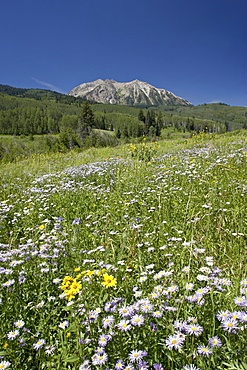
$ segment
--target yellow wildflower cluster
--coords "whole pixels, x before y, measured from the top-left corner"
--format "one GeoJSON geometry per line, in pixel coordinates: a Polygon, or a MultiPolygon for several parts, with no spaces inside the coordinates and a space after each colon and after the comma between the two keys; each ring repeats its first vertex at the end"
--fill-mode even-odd
{"type": "Polygon", "coordinates": [[[155,157],[157,153],[157,149],[161,146],[156,142],[153,142],[149,143],[143,142],[143,143],[136,145],[130,144],[128,148],[128,152],[130,153],[132,157],[138,160],[149,161],[155,157]]]}
{"type": "Polygon", "coordinates": [[[103,269],[101,270],[88,270],[82,271],[82,274],[85,276],[90,277],[95,276],[99,276],[105,272],[106,270],[107,269],[103,269]]]}
{"type": "Polygon", "coordinates": [[[77,281],[77,277],[75,278],[74,278],[70,276],[65,276],[63,280],[62,285],[59,287],[63,290],[66,297],[69,301],[74,298],[75,298],[75,295],[80,292],[82,288],[82,284],[81,283],[77,281]]]}
{"type": "MultiPolygon", "coordinates": [[[[84,276],[91,279],[94,276],[100,276],[102,275],[103,280],[101,281],[101,285],[105,286],[106,288],[111,287],[115,287],[117,283],[117,281],[113,276],[106,273],[106,269],[101,269],[103,270],[87,270],[83,271],[80,273],[74,278],[73,277],[68,275],[64,277],[64,278],[60,287],[63,291],[69,301],[76,297],[74,296],[82,291],[82,284],[77,280],[84,276]]],[[[75,268],[74,271],[79,273],[80,269],[81,268],[75,268]]]]}
{"type": "Polygon", "coordinates": [[[107,288],[116,286],[117,282],[115,278],[107,273],[106,274],[106,269],[101,269],[103,270],[97,270],[93,271],[91,270],[83,271],[82,274],[89,277],[95,276],[99,276],[103,274],[103,281],[100,283],[107,288]]]}

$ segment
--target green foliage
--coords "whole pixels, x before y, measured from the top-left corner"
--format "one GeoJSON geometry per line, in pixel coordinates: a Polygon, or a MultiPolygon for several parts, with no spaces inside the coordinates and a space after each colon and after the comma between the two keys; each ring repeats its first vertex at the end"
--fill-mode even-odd
{"type": "Polygon", "coordinates": [[[3,93],[12,96],[23,98],[29,98],[34,99],[40,101],[53,101],[61,103],[69,104],[73,104],[74,103],[78,105],[82,104],[85,100],[79,97],[77,98],[73,96],[63,94],[53,91],[41,89],[30,89],[16,88],[6,85],[1,85],[0,83],[0,93],[3,93]]]}
{"type": "Polygon", "coordinates": [[[205,120],[217,122],[221,124],[227,123],[228,127],[228,130],[233,130],[237,129],[242,128],[247,121],[247,107],[239,107],[229,106],[225,104],[219,103],[215,103],[213,104],[206,104],[190,107],[159,107],[164,112],[170,112],[170,114],[183,117],[188,117],[192,120],[196,118],[201,120],[205,120]]]}
{"type": "Polygon", "coordinates": [[[223,133],[235,128],[247,127],[247,109],[243,107],[232,107],[222,104],[206,104],[195,107],[170,106],[154,107],[147,109],[143,108],[106,104],[92,104],[80,98],[76,98],[47,90],[33,89],[20,89],[0,84],[0,135],[14,135],[11,140],[4,141],[1,146],[0,155],[0,162],[12,161],[45,151],[52,152],[65,152],[69,150],[87,148],[91,145],[95,147],[118,144],[135,140],[140,142],[145,135],[151,140],[155,140],[160,137],[171,140],[175,135],[186,138],[191,134],[200,132],[223,133]],[[37,148],[39,141],[35,138],[31,150],[29,141],[24,140],[23,136],[29,137],[31,142],[35,135],[50,135],[43,140],[40,148],[37,148]],[[104,130],[100,134],[92,129],[104,130]],[[18,136],[22,136],[22,141],[17,140],[18,136]],[[116,136],[113,140],[111,132],[116,136]],[[107,129],[109,136],[105,133],[107,129]]]}
{"type": "MultiPolygon", "coordinates": [[[[246,181],[247,175],[246,154],[247,135],[246,130],[218,135],[203,132],[185,140],[160,140],[159,145],[152,143],[112,148],[91,148],[80,153],[72,152],[35,156],[24,161],[0,166],[0,217],[1,257],[0,292],[0,363],[3,368],[3,361],[10,362],[9,368],[16,370],[44,369],[71,370],[88,367],[114,369],[119,359],[123,360],[126,366],[136,359],[132,351],[137,351],[150,368],[155,367],[174,370],[182,370],[185,366],[202,370],[246,370],[246,309],[245,300],[247,283],[246,256],[246,181]],[[99,354],[99,347],[109,356],[105,364],[93,365],[99,354]],[[219,346],[209,346],[208,340],[216,336],[221,342],[219,346]],[[212,353],[207,356],[199,351],[200,346],[208,347],[212,353]],[[153,144],[156,152],[149,162],[147,155],[153,144]],[[225,317],[232,318],[235,328],[225,325],[225,317]],[[199,335],[190,334],[194,327],[201,327],[199,335]],[[181,342],[177,349],[173,346],[176,340],[181,342]]],[[[35,144],[42,136],[24,137],[13,138],[21,143],[35,144]]],[[[113,136],[102,130],[92,130],[98,134],[113,136]]],[[[59,137],[49,135],[42,138],[52,140],[59,137]]],[[[133,362],[135,369],[141,364],[133,362]]]]}
{"type": "Polygon", "coordinates": [[[143,143],[139,144],[129,144],[129,145],[127,150],[131,157],[139,161],[149,162],[153,160],[154,160],[157,155],[157,151],[160,146],[157,142],[155,142],[147,143],[145,140],[143,143]]]}
{"type": "Polygon", "coordinates": [[[247,363],[241,363],[238,361],[233,362],[229,363],[225,362],[224,365],[225,365],[227,370],[247,370],[247,363]]]}
{"type": "Polygon", "coordinates": [[[82,106],[81,112],[80,116],[81,122],[83,125],[90,126],[92,128],[94,124],[94,114],[92,109],[88,101],[85,101],[82,106]]]}

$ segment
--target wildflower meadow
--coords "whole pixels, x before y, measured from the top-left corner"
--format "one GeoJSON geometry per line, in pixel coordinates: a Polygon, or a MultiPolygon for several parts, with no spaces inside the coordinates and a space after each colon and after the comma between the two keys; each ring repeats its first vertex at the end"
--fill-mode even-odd
{"type": "Polygon", "coordinates": [[[84,370],[180,370],[247,369],[247,249],[246,245],[247,147],[247,132],[243,131],[221,135],[199,134],[183,141],[131,144],[124,147],[92,150],[47,158],[34,158],[14,164],[4,165],[0,168],[1,181],[0,198],[0,369],[25,370],[57,369],[84,370]]]}

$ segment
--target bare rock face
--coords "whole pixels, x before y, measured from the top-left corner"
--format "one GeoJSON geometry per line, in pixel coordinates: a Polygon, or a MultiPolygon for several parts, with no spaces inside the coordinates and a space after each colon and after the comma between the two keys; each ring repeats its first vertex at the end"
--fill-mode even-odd
{"type": "Polygon", "coordinates": [[[68,94],[77,97],[82,97],[88,100],[100,103],[106,103],[133,106],[144,106],[175,105],[192,106],[192,104],[184,99],[177,96],[171,92],[163,89],[159,89],[145,82],[135,80],[130,82],[122,83],[107,79],[105,80],[99,79],[92,82],[84,83],[71,90],[68,94]]]}

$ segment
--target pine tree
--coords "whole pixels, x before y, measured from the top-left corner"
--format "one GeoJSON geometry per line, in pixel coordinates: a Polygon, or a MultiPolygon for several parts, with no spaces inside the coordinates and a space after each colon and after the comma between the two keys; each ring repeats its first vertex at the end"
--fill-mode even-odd
{"type": "Polygon", "coordinates": [[[148,109],[146,119],[144,125],[144,134],[147,135],[148,135],[149,131],[149,129],[151,126],[151,115],[149,110],[148,109]]]}
{"type": "Polygon", "coordinates": [[[81,121],[81,122],[83,125],[87,125],[91,127],[91,129],[94,124],[94,114],[92,110],[88,101],[86,100],[83,104],[80,117],[81,121]]]}
{"type": "Polygon", "coordinates": [[[155,130],[156,128],[156,136],[160,136],[162,127],[163,125],[163,119],[161,111],[159,111],[156,119],[155,130]]]}
{"type": "Polygon", "coordinates": [[[80,116],[80,124],[78,130],[78,134],[81,139],[83,139],[91,133],[93,125],[94,125],[94,115],[92,110],[88,101],[85,101],[82,106],[82,108],[80,116]]]}
{"type": "Polygon", "coordinates": [[[116,134],[115,134],[117,138],[120,138],[121,137],[121,133],[119,127],[117,127],[116,132],[116,134]]]}
{"type": "Polygon", "coordinates": [[[138,120],[141,121],[145,123],[145,121],[146,119],[142,109],[140,109],[138,115],[138,120]]]}

